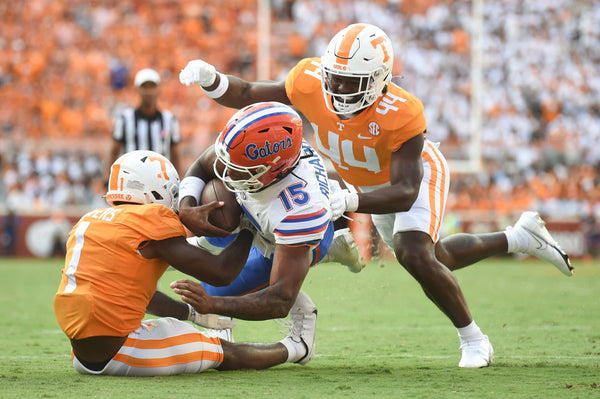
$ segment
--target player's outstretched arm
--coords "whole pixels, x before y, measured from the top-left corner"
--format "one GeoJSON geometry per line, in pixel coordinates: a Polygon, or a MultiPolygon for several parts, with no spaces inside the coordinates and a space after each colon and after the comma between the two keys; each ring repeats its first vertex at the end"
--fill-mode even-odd
{"type": "Polygon", "coordinates": [[[228,318],[221,318],[215,314],[201,314],[195,311],[190,305],[175,299],[162,292],[157,290],[151,299],[146,309],[146,313],[160,317],[174,317],[180,320],[187,320],[205,328],[218,329],[226,329],[235,327],[236,322],[228,318]]]}
{"type": "Polygon", "coordinates": [[[225,106],[239,109],[254,103],[268,101],[277,101],[286,104],[291,104],[287,96],[285,88],[285,81],[269,81],[249,82],[232,75],[225,75],[216,71],[214,66],[202,60],[199,59],[190,61],[180,73],[179,78],[181,83],[187,86],[196,84],[201,86],[206,94],[220,104],[225,106]]]}
{"type": "Polygon", "coordinates": [[[171,286],[184,302],[191,304],[199,313],[215,313],[240,319],[249,320],[262,320],[282,318],[287,316],[299,292],[310,267],[310,246],[290,246],[278,245],[275,253],[269,286],[257,292],[241,296],[217,297],[209,296],[199,283],[187,279],[174,281],[171,286]]]}
{"type": "Polygon", "coordinates": [[[237,276],[244,266],[254,237],[253,233],[247,230],[242,230],[238,234],[234,242],[219,254],[214,255],[196,246],[189,244],[184,236],[157,241],[151,241],[138,251],[146,258],[150,259],[159,257],[163,259],[176,269],[199,280],[204,281],[212,285],[221,286],[231,283],[237,276]]]}
{"type": "Polygon", "coordinates": [[[146,313],[161,317],[173,317],[182,320],[186,320],[189,310],[188,306],[185,303],[178,301],[164,293],[157,290],[154,294],[146,308],[146,313]]]}

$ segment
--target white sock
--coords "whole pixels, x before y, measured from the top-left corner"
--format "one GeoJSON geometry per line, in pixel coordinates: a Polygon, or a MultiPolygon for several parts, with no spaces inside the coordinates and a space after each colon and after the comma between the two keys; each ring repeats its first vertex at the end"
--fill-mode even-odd
{"type": "Polygon", "coordinates": [[[288,357],[286,362],[295,362],[299,360],[306,355],[307,351],[306,346],[301,342],[297,342],[293,341],[289,336],[279,341],[281,343],[285,346],[288,352],[288,357]]]}
{"type": "Polygon", "coordinates": [[[508,248],[507,252],[509,253],[522,252],[526,251],[528,247],[529,239],[526,233],[519,229],[507,228],[504,232],[507,238],[508,248]]]}
{"type": "Polygon", "coordinates": [[[469,341],[475,341],[473,340],[483,339],[483,334],[480,329],[478,325],[477,325],[474,320],[467,326],[461,328],[457,328],[457,330],[461,343],[469,341]]]}

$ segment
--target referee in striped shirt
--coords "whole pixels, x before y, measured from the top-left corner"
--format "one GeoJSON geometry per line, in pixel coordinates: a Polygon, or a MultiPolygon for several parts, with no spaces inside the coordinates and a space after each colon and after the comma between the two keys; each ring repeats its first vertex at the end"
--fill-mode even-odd
{"type": "Polygon", "coordinates": [[[177,147],[181,140],[178,121],[170,111],[158,109],[157,104],[160,80],[160,76],[155,70],[147,68],[141,70],[136,74],[134,83],[141,100],[140,105],[135,109],[130,107],[126,108],[115,120],[112,136],[113,138],[108,165],[110,165],[123,153],[135,150],[151,150],[159,153],[168,158],[179,172],[181,167],[179,153],[177,147]]]}

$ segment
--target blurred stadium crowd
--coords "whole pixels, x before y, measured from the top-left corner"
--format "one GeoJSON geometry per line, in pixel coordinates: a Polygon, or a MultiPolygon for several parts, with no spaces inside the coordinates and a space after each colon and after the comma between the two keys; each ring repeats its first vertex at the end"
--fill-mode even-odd
{"type": "MultiPolygon", "coordinates": [[[[102,171],[108,148],[113,117],[125,104],[136,105],[137,97],[132,82],[135,71],[148,66],[159,71],[163,80],[159,105],[173,111],[182,127],[185,166],[210,143],[233,111],[216,105],[197,88],[186,88],[178,83],[178,73],[190,59],[202,58],[214,64],[218,70],[256,80],[257,31],[257,0],[208,1],[130,0],[91,2],[80,0],[33,0],[24,2],[0,2],[0,95],[3,104],[0,108],[0,207],[21,211],[42,210],[66,206],[94,207],[103,201],[102,171]]],[[[483,46],[483,171],[453,176],[449,210],[481,210],[503,215],[531,208],[558,218],[600,218],[600,3],[594,0],[484,1],[483,46]]],[[[430,139],[442,142],[442,149],[449,158],[465,158],[468,138],[471,83],[470,44],[471,0],[425,0],[272,0],[271,78],[280,79],[302,57],[320,55],[333,34],[349,23],[360,21],[378,25],[390,35],[396,51],[395,81],[424,101],[430,139]]]]}

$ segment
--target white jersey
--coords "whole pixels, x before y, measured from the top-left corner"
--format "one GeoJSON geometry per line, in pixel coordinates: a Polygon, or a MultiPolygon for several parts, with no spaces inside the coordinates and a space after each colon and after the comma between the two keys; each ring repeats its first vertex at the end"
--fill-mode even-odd
{"type": "Polygon", "coordinates": [[[239,203],[258,229],[255,242],[263,255],[268,258],[272,256],[276,244],[293,245],[317,245],[324,236],[331,218],[331,213],[329,200],[330,190],[328,182],[326,169],[322,159],[312,147],[304,141],[301,155],[298,165],[284,178],[257,192],[249,193],[238,193],[236,196],[239,203]]]}

